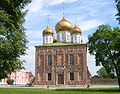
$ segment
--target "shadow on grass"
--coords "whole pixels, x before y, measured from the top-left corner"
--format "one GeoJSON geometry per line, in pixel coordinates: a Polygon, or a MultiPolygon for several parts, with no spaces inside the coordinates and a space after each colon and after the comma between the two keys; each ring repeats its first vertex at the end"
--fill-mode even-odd
{"type": "Polygon", "coordinates": [[[97,89],[98,88],[94,89],[96,88],[88,88],[90,89],[86,88],[88,89],[57,89],[54,91],[67,91],[65,92],[69,91],[73,91],[84,92],[109,92],[107,93],[114,92],[120,92],[120,90],[116,88],[106,88],[108,89],[103,88],[105,89],[101,88],[97,89]]]}

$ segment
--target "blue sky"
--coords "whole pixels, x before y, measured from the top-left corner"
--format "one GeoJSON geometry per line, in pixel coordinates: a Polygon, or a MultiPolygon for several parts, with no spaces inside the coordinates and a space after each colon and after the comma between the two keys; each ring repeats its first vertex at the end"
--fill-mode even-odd
{"type": "MultiPolygon", "coordinates": [[[[70,21],[74,26],[75,22],[75,18],[77,18],[77,24],[81,29],[83,31],[82,36],[83,34],[83,42],[86,43],[88,35],[92,34],[96,30],[97,26],[98,26],[102,24],[109,24],[113,27],[114,27],[118,26],[118,22],[115,18],[115,14],[117,13],[115,4],[114,0],[64,0],[65,4],[64,3],[65,13],[65,18],[70,21]]],[[[32,3],[27,6],[26,9],[29,10],[25,18],[26,20],[25,24],[24,25],[27,29],[26,33],[29,43],[27,44],[28,48],[27,52],[26,50],[27,55],[21,57],[22,60],[26,60],[26,63],[24,64],[25,68],[29,71],[32,71],[34,74],[35,67],[34,69],[35,63],[35,50],[34,46],[42,44],[42,31],[46,28],[47,24],[47,16],[45,15],[51,15],[50,18],[50,26],[53,30],[55,33],[55,26],[57,22],[61,20],[62,16],[62,4],[63,0],[33,0],[32,3]]],[[[101,67],[96,67],[95,65],[95,61],[94,56],[91,56],[88,52],[87,59],[88,67],[92,75],[96,74],[96,70],[97,70],[101,67]]]]}

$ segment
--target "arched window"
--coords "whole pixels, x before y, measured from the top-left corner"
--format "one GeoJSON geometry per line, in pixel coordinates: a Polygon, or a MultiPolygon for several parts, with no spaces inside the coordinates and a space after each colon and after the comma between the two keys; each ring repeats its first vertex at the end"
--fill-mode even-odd
{"type": "Polygon", "coordinates": [[[71,40],[73,43],[73,36],[71,36],[71,40]]]}
{"type": "Polygon", "coordinates": [[[74,54],[70,54],[70,64],[74,65],[74,54]]]}
{"type": "Polygon", "coordinates": [[[67,35],[67,40],[69,40],[69,35],[67,35]]]}
{"type": "Polygon", "coordinates": [[[48,65],[52,65],[52,55],[48,55],[48,65]]]}

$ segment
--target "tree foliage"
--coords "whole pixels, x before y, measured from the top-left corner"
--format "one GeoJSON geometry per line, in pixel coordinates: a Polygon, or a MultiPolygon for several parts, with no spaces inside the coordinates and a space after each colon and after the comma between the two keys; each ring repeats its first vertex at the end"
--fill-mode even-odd
{"type": "Polygon", "coordinates": [[[8,85],[13,85],[14,81],[13,79],[8,79],[7,82],[8,85]]]}
{"type": "Polygon", "coordinates": [[[107,72],[103,66],[102,68],[100,68],[97,72],[98,76],[100,77],[107,78],[111,76],[107,73],[107,72]]]}
{"type": "Polygon", "coordinates": [[[8,76],[7,75],[17,69],[18,69],[22,68],[22,63],[19,58],[20,58],[20,56],[25,54],[27,39],[26,41],[25,31],[24,33],[25,29],[23,26],[24,21],[25,21],[24,17],[27,11],[23,10],[27,4],[28,5],[31,1],[32,0],[0,0],[0,36],[3,36],[1,37],[0,38],[0,79],[1,79],[8,76]]]}
{"type": "Polygon", "coordinates": [[[97,66],[102,65],[111,76],[112,78],[113,76],[114,78],[115,72],[118,79],[118,83],[120,88],[120,29],[117,27],[112,29],[109,25],[100,25],[96,31],[96,32],[91,35],[90,35],[88,39],[89,39],[88,43],[89,49],[89,53],[93,55],[95,55],[96,63],[97,66]]]}
{"type": "Polygon", "coordinates": [[[117,11],[118,11],[116,15],[117,16],[117,20],[119,21],[120,24],[120,0],[115,0],[116,4],[117,11]]]}

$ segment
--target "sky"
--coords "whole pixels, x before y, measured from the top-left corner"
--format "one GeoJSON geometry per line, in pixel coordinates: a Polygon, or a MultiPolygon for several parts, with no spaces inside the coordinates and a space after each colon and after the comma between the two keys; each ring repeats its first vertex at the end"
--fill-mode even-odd
{"type": "MultiPolygon", "coordinates": [[[[42,45],[43,40],[42,39],[42,33],[43,31],[46,27],[48,23],[47,20],[47,15],[50,15],[50,21],[49,25],[55,33],[55,26],[58,21],[60,21],[63,15],[62,16],[63,8],[63,0],[32,0],[32,4],[31,2],[26,8],[28,11],[28,12],[25,18],[26,21],[24,25],[27,30],[24,32],[26,32],[27,40],[30,42],[27,44],[28,48],[26,52],[27,53],[25,56],[21,56],[21,60],[25,60],[27,62],[23,64],[27,70],[33,72],[34,74],[35,70],[35,47],[33,46],[42,45]]],[[[112,26],[113,27],[117,27],[118,25],[119,27],[118,22],[115,17],[115,15],[117,12],[114,0],[64,0],[64,17],[68,20],[74,25],[75,25],[75,17],[77,20],[76,24],[81,28],[82,32],[83,41],[85,44],[88,40],[88,36],[92,34],[96,30],[99,25],[104,24],[108,24],[112,26]]],[[[91,74],[95,76],[96,72],[100,67],[96,67],[95,65],[95,61],[94,56],[91,56],[88,51],[87,58],[87,60],[88,68],[91,74]]]]}

